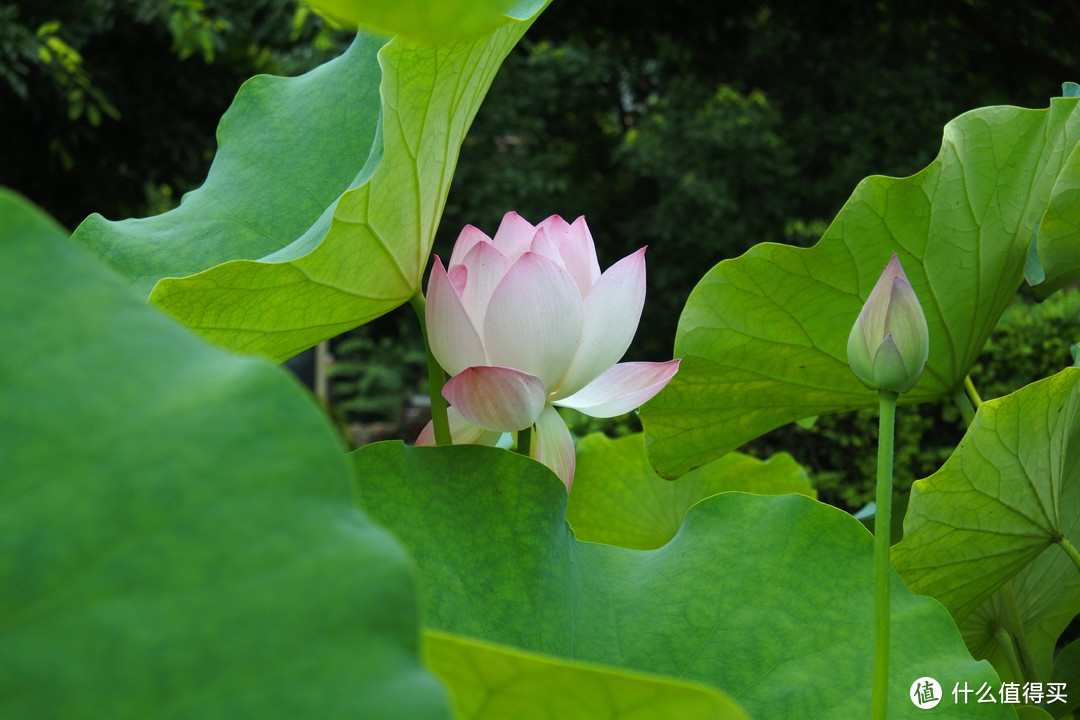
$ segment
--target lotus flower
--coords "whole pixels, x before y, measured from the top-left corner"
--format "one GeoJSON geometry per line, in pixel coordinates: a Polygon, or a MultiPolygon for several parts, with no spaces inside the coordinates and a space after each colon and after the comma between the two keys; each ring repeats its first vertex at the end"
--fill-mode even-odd
{"type": "MultiPolygon", "coordinates": [[[[506,214],[493,239],[471,225],[463,228],[446,269],[437,255],[428,285],[426,320],[431,352],[451,377],[442,391],[449,404],[450,431],[455,443],[495,444],[501,434],[536,427],[531,456],[550,467],[570,489],[576,459],[571,434],[553,406],[569,407],[595,417],[611,417],[628,412],[655,396],[677,372],[679,361],[616,364],[631,343],[639,321],[645,294],[644,248],[620,260],[601,275],[593,241],[583,216],[571,224],[555,215],[534,226],[513,212],[506,214]]],[[[416,444],[434,444],[430,422],[416,444]]]]}
{"type": "Polygon", "coordinates": [[[927,323],[917,297],[904,272],[897,255],[893,253],[892,257],[864,305],[849,336],[847,354],[850,367],[856,376],[869,388],[899,393],[910,391],[920,378],[928,358],[929,338],[927,323]]]}

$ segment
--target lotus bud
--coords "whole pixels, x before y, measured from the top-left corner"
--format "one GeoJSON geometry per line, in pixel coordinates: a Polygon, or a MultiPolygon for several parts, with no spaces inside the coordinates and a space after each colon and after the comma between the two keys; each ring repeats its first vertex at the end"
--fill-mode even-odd
{"type": "Polygon", "coordinates": [[[864,384],[872,389],[901,393],[909,391],[920,378],[928,358],[929,336],[926,319],[915,293],[903,270],[897,255],[893,253],[892,257],[864,305],[848,338],[847,355],[850,368],[864,384]]]}

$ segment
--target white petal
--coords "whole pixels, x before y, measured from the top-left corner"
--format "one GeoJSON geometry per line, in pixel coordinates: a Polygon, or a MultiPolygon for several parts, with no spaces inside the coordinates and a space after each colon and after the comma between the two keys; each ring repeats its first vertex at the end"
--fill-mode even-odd
{"type": "MultiPolygon", "coordinates": [[[[471,424],[453,407],[449,407],[447,411],[449,425],[453,444],[476,444],[494,446],[499,440],[502,434],[498,432],[488,431],[471,424]]],[[[433,426],[433,421],[429,421],[415,441],[415,446],[432,446],[436,445],[433,426]]]]}
{"type": "Polygon", "coordinates": [[[578,285],[583,298],[589,291],[601,275],[593,239],[583,216],[568,225],[561,217],[554,216],[541,223],[538,227],[544,229],[558,246],[563,259],[563,264],[578,285]]]}
{"type": "Polygon", "coordinates": [[[429,343],[433,354],[445,371],[455,375],[470,366],[487,364],[484,349],[480,335],[470,319],[437,255],[429,279],[425,315],[429,343]]]}
{"type": "Polygon", "coordinates": [[[449,267],[451,270],[464,262],[464,258],[477,242],[491,242],[491,238],[477,228],[471,225],[466,225],[460,234],[454,246],[450,260],[449,267]]]}
{"type": "Polygon", "coordinates": [[[515,212],[509,212],[504,216],[493,240],[495,247],[513,262],[518,259],[529,250],[536,230],[532,224],[522,218],[515,212]]]}
{"type": "Polygon", "coordinates": [[[477,242],[465,257],[463,267],[468,269],[467,281],[461,296],[462,303],[477,329],[482,328],[487,307],[494,290],[512,264],[501,252],[488,242],[477,242]]]}
{"type": "Polygon", "coordinates": [[[667,384],[677,371],[680,360],[676,359],[661,363],[633,362],[616,365],[578,392],[567,398],[555,401],[557,405],[572,408],[591,416],[600,418],[613,417],[631,411],[655,396],[667,384]]]}
{"type": "Polygon", "coordinates": [[[526,253],[510,269],[493,292],[485,317],[482,333],[490,364],[516,368],[540,377],[548,387],[553,387],[565,374],[576,353],[581,339],[583,310],[581,297],[573,280],[563,269],[548,259],[533,253],[526,253]]]}
{"type": "Polygon", "coordinates": [[[644,302],[646,290],[644,248],[624,258],[604,272],[584,300],[582,343],[566,375],[558,386],[553,389],[555,398],[563,398],[575,393],[617,363],[627,350],[637,329],[644,302]]]}
{"type": "Polygon", "coordinates": [[[459,413],[470,423],[486,430],[500,432],[513,432],[532,426],[545,406],[546,392],[543,382],[536,376],[508,367],[481,366],[467,368],[447,382],[441,393],[459,413]]]}
{"type": "Polygon", "coordinates": [[[574,443],[568,428],[553,406],[547,405],[536,422],[536,434],[532,457],[552,469],[564,483],[569,493],[573,481],[576,462],[574,443]]]}

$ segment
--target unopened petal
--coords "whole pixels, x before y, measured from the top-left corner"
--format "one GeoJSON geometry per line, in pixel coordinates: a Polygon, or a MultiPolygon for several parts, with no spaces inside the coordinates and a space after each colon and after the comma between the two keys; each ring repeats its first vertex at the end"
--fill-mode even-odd
{"type": "Polygon", "coordinates": [[[467,368],[449,380],[441,393],[465,420],[483,429],[496,432],[511,432],[521,430],[532,425],[543,410],[546,400],[546,392],[543,381],[534,375],[507,367],[483,366],[467,368]]]}
{"type": "Polygon", "coordinates": [[[571,224],[567,224],[561,217],[551,216],[537,227],[545,229],[558,247],[563,260],[563,265],[578,284],[582,297],[586,296],[601,274],[597,258],[594,241],[583,216],[578,218],[571,224]]]}
{"type": "Polygon", "coordinates": [[[493,240],[495,247],[513,262],[520,258],[523,254],[529,251],[536,230],[534,226],[515,212],[508,212],[503,218],[493,240]]]}
{"type": "Polygon", "coordinates": [[[468,281],[468,270],[464,264],[452,265],[447,271],[447,274],[451,284],[460,299],[463,294],[468,281]]]}
{"type": "Polygon", "coordinates": [[[568,428],[553,406],[547,405],[536,422],[536,434],[532,457],[552,469],[563,482],[569,493],[573,480],[576,463],[574,443],[568,428]]]}
{"type": "Polygon", "coordinates": [[[616,416],[633,410],[659,393],[677,372],[680,360],[675,360],[659,363],[637,362],[617,364],[576,393],[564,399],[555,401],[560,406],[573,408],[593,417],[603,418],[616,416]]]}
{"type": "Polygon", "coordinates": [[[863,383],[871,383],[873,360],[862,323],[862,314],[856,321],[849,336],[847,347],[847,357],[851,370],[863,383]]]}
{"type": "Polygon", "coordinates": [[[572,395],[613,366],[622,358],[636,333],[645,298],[646,286],[644,248],[622,259],[602,274],[584,300],[582,342],[566,376],[554,389],[556,399],[572,395]]]}
{"type": "Polygon", "coordinates": [[[548,259],[534,253],[526,253],[510,268],[493,293],[485,317],[482,333],[490,364],[516,368],[540,377],[551,387],[563,377],[572,362],[581,339],[583,316],[582,301],[575,283],[563,269],[548,259]]]}
{"type": "Polygon", "coordinates": [[[468,271],[468,280],[461,294],[462,303],[473,322],[475,327],[482,328],[486,311],[492,294],[497,286],[512,264],[504,255],[489,242],[477,242],[465,257],[463,265],[468,271]]]}
{"type": "MultiPolygon", "coordinates": [[[[499,440],[503,433],[485,430],[470,423],[453,407],[447,408],[448,421],[452,440],[454,444],[476,444],[494,446],[499,440]]],[[[433,422],[429,421],[415,441],[415,446],[432,446],[436,445],[433,422]]]]}
{"type": "Polygon", "coordinates": [[[429,280],[425,312],[428,340],[433,354],[443,368],[451,374],[456,374],[470,366],[487,364],[483,345],[480,337],[437,255],[429,280]]]}
{"type": "Polygon", "coordinates": [[[925,364],[928,357],[929,343],[929,334],[925,315],[913,289],[905,277],[898,277],[894,280],[885,327],[885,332],[892,335],[901,353],[909,367],[925,364]]]}
{"type": "Polygon", "coordinates": [[[538,254],[551,260],[558,265],[563,266],[563,260],[558,247],[549,234],[544,228],[538,226],[530,247],[530,252],[538,254]]]}
{"type": "Polygon", "coordinates": [[[456,266],[463,263],[465,257],[477,242],[491,242],[491,238],[477,228],[471,225],[466,225],[460,234],[455,244],[450,260],[449,267],[452,269],[456,266]]]}
{"type": "Polygon", "coordinates": [[[909,364],[891,334],[883,340],[874,357],[872,381],[873,386],[879,389],[899,393],[907,392],[916,384],[922,374],[925,361],[918,365],[909,364]]]}
{"type": "Polygon", "coordinates": [[[889,262],[884,268],[860,313],[859,318],[863,325],[864,332],[870,343],[870,353],[875,345],[888,334],[886,327],[886,320],[890,303],[893,293],[894,281],[898,278],[903,278],[904,283],[908,282],[896,253],[894,252],[889,262]]]}

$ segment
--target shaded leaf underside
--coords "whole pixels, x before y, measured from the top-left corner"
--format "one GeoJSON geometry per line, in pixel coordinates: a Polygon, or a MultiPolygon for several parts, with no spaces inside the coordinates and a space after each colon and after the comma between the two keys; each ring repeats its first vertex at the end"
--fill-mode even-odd
{"type": "Polygon", "coordinates": [[[1080,431],[1080,416],[1077,411],[1080,369],[1070,368],[999,399],[984,402],[958,448],[938,472],[913,484],[902,541],[893,549],[893,565],[913,590],[937,598],[955,615],[972,651],[1005,666],[1005,657],[993,636],[995,628],[1009,625],[1003,597],[996,592],[1007,580],[1038,671],[1046,677],[1057,638],[1080,609],[1080,572],[1056,541],[1063,536],[1075,545],[1080,539],[1080,455],[1072,444],[1080,431]]]}

